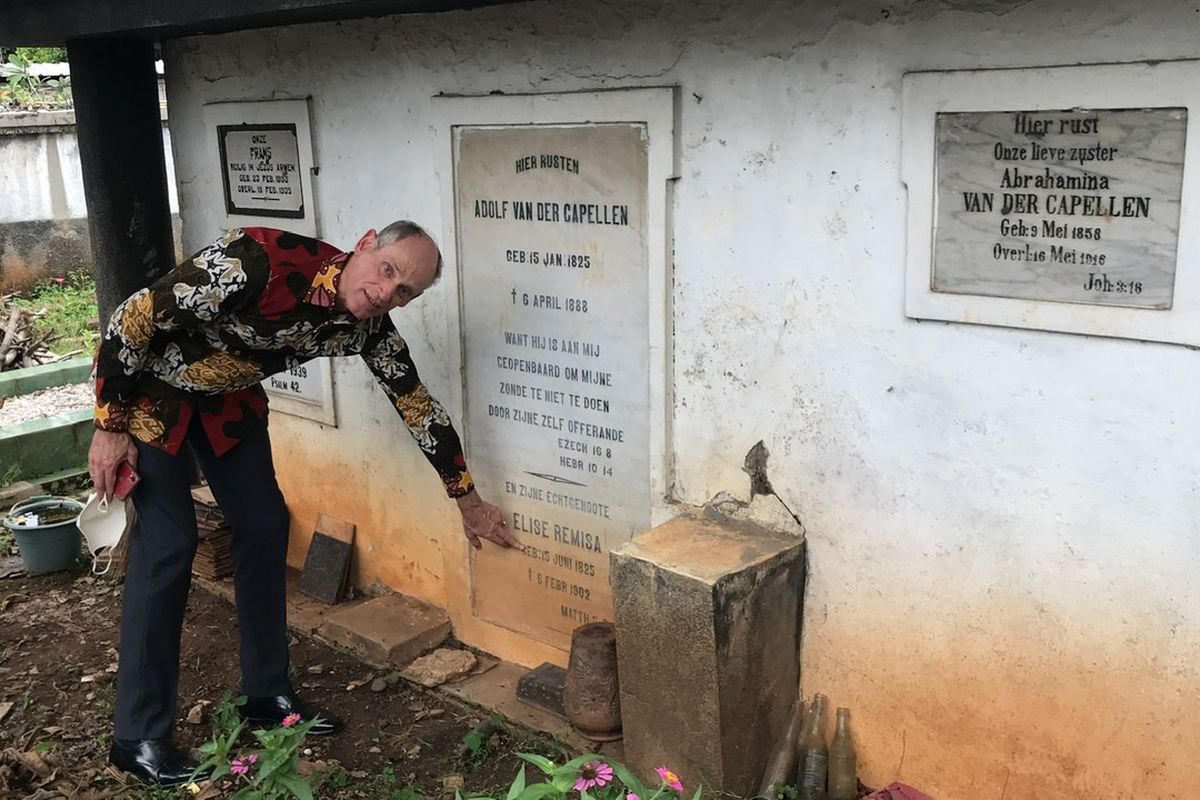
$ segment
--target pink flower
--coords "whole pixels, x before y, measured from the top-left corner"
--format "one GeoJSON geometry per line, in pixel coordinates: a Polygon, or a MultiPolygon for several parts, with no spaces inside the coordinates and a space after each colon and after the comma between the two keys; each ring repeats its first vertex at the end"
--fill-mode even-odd
{"type": "Polygon", "coordinates": [[[678,776],[666,767],[664,766],[656,768],[656,772],[662,781],[663,785],[677,792],[682,792],[683,788],[682,784],[678,776]]]}
{"type": "Polygon", "coordinates": [[[250,770],[254,757],[247,758],[236,758],[231,762],[230,771],[236,775],[246,775],[250,770]]]}
{"type": "Polygon", "coordinates": [[[613,779],[613,769],[609,764],[598,761],[591,761],[583,764],[580,768],[577,780],[574,785],[575,790],[582,791],[597,787],[602,787],[608,784],[613,779]]]}
{"type": "Polygon", "coordinates": [[[301,716],[297,713],[293,713],[286,716],[282,721],[282,727],[291,727],[301,721],[301,716]]]}
{"type": "Polygon", "coordinates": [[[640,800],[639,796],[634,793],[628,793],[626,796],[626,800],[640,800]]]}
{"type": "Polygon", "coordinates": [[[246,757],[247,763],[252,765],[257,762],[258,758],[258,754],[251,754],[246,757]]]}

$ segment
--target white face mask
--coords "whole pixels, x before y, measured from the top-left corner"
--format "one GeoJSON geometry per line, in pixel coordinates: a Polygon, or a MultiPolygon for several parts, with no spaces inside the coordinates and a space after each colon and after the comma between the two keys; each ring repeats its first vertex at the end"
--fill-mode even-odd
{"type": "Polygon", "coordinates": [[[111,504],[96,493],[92,493],[76,522],[86,541],[89,551],[94,558],[92,570],[95,575],[105,575],[110,569],[114,551],[132,521],[133,510],[128,501],[118,501],[111,504]]]}

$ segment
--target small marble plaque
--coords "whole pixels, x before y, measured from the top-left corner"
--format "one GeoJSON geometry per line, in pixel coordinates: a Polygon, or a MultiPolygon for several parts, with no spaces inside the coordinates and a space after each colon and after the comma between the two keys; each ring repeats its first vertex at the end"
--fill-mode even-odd
{"type": "Polygon", "coordinates": [[[257,226],[277,227],[315,238],[320,238],[312,182],[317,167],[314,161],[307,99],[251,102],[223,102],[204,105],[203,112],[208,152],[215,158],[214,169],[203,171],[204,195],[219,204],[222,213],[216,224],[225,228],[257,226]]]}
{"type": "Polygon", "coordinates": [[[265,383],[265,387],[268,392],[318,406],[324,402],[324,388],[325,378],[324,359],[313,359],[303,364],[299,364],[269,377],[265,383]]]}
{"type": "Polygon", "coordinates": [[[936,202],[932,291],[944,293],[1152,309],[1170,309],[1173,305],[1187,113],[1185,108],[1050,110],[938,113],[936,120],[936,202]]]}
{"type": "Polygon", "coordinates": [[[227,212],[231,214],[248,214],[289,218],[304,218],[304,207],[297,128],[294,123],[222,125],[217,128],[227,212]]]}
{"type": "Polygon", "coordinates": [[[261,383],[271,399],[271,408],[275,410],[335,426],[337,422],[333,394],[332,365],[330,357],[322,357],[299,363],[269,377],[261,383]]]}

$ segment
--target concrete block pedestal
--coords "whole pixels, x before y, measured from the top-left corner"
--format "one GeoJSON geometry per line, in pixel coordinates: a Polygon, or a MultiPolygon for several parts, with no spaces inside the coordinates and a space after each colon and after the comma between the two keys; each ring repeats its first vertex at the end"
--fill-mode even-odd
{"type": "Polygon", "coordinates": [[[688,797],[700,783],[743,797],[755,794],[773,744],[783,734],[798,687],[802,599],[805,574],[804,540],[770,531],[749,523],[706,518],[697,514],[679,517],[638,536],[613,552],[611,560],[625,754],[630,767],[644,777],[653,777],[654,767],[665,765],[681,776],[688,797]]]}

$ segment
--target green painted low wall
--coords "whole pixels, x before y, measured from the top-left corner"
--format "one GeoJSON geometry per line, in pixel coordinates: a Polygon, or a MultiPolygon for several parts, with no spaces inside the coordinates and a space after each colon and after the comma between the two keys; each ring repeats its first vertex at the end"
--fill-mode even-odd
{"type": "Polygon", "coordinates": [[[86,470],[87,456],[93,433],[93,410],[89,408],[68,413],[29,421],[0,429],[0,485],[22,480],[37,482],[81,473],[86,470]]]}
{"type": "Polygon", "coordinates": [[[92,368],[92,357],[87,356],[46,365],[15,370],[0,372],[0,398],[12,397],[31,393],[45,389],[84,382],[89,378],[92,368]]]}

